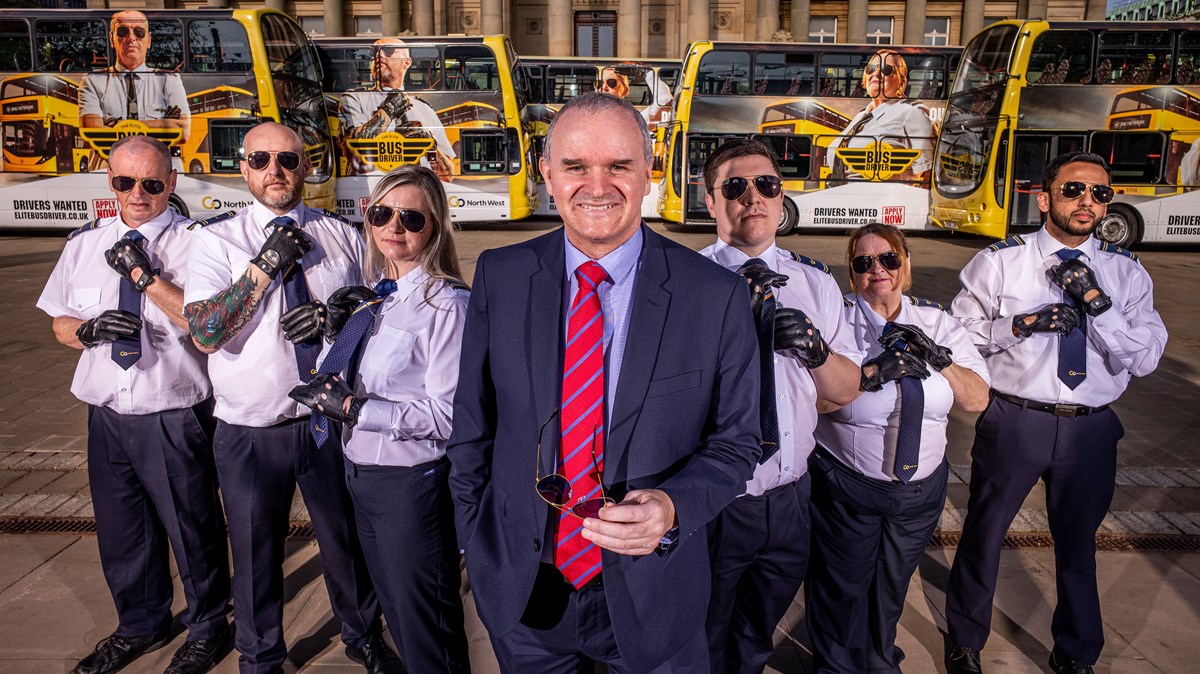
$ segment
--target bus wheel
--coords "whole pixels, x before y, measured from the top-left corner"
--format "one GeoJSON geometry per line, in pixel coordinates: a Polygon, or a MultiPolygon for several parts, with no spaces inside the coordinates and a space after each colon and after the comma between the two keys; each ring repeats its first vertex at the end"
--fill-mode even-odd
{"type": "Polygon", "coordinates": [[[204,172],[203,164],[197,159],[192,159],[188,172],[194,174],[198,174],[204,172]]]}
{"type": "Polygon", "coordinates": [[[168,209],[185,217],[190,217],[189,210],[183,200],[173,193],[168,200],[168,209]]]}
{"type": "Polygon", "coordinates": [[[80,158],[78,172],[81,173],[88,173],[88,160],[87,156],[85,156],[80,158]]]}
{"type": "Polygon", "coordinates": [[[776,232],[776,236],[783,236],[791,233],[798,223],[798,209],[791,199],[785,197],[783,200],[783,210],[781,220],[776,232]]]}
{"type": "Polygon", "coordinates": [[[1102,218],[1097,227],[1096,232],[1097,238],[1128,249],[1139,243],[1142,237],[1143,225],[1135,210],[1125,205],[1118,204],[1109,206],[1107,214],[1102,218]]]}

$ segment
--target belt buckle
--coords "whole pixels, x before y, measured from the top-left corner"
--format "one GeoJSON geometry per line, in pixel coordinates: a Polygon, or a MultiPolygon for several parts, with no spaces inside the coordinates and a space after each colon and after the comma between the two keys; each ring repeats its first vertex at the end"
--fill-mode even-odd
{"type": "Polygon", "coordinates": [[[1080,408],[1080,405],[1068,404],[1054,404],[1053,413],[1055,416],[1072,418],[1078,416],[1080,408]]]}

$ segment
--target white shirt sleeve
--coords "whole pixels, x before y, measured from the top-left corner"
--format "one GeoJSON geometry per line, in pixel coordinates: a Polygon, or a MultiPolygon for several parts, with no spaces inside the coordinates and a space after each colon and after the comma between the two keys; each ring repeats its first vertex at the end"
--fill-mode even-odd
{"type": "Polygon", "coordinates": [[[1152,281],[1148,273],[1138,263],[1122,260],[1114,260],[1119,263],[1128,262],[1136,271],[1124,278],[1127,294],[1123,305],[1115,303],[1109,310],[1094,318],[1089,318],[1089,341],[1116,360],[1134,376],[1146,376],[1155,370],[1165,349],[1167,333],[1164,323],[1154,307],[1152,281]]]}
{"type": "Polygon", "coordinates": [[[231,287],[233,281],[228,259],[216,236],[201,229],[193,232],[189,243],[187,272],[184,288],[184,301],[185,305],[208,300],[231,287]]]}
{"type": "Polygon", "coordinates": [[[1022,341],[1020,337],[1013,335],[1011,316],[999,316],[999,300],[1002,278],[995,256],[981,253],[972,258],[960,273],[961,290],[952,302],[951,312],[966,330],[979,352],[985,356],[1002,351],[1022,341]]]}

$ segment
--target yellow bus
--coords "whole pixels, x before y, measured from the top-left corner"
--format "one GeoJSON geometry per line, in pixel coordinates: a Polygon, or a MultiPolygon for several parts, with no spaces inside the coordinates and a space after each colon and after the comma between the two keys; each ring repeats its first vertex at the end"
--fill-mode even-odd
{"type": "Polygon", "coordinates": [[[1040,226],[1041,216],[1036,201],[1045,164],[1053,157],[1069,151],[1091,151],[1104,157],[1111,165],[1111,179],[1117,195],[1097,229],[1096,236],[1127,248],[1143,241],[1200,242],[1200,117],[1200,29],[1189,23],[1051,23],[1035,20],[1001,22],[986,28],[968,44],[947,107],[946,121],[939,139],[932,204],[934,222],[944,227],[1002,239],[1011,231],[1040,226]]]}
{"type": "Polygon", "coordinates": [[[323,63],[327,114],[336,118],[337,206],[338,213],[354,222],[362,223],[370,190],[386,172],[401,165],[421,163],[436,171],[444,182],[453,221],[462,222],[519,220],[532,214],[536,205],[528,138],[520,115],[525,93],[518,80],[517,56],[506,36],[456,37],[409,37],[372,40],[365,38],[319,38],[315,41],[323,63]]]}
{"type": "MultiPolygon", "coordinates": [[[[528,100],[522,114],[533,137],[534,157],[540,159],[542,146],[550,123],[563,104],[581,93],[600,91],[625,98],[642,112],[652,133],[669,122],[674,98],[673,89],[677,82],[681,66],[679,60],[661,59],[640,59],[636,61],[623,61],[593,57],[536,57],[522,57],[521,68],[528,86],[528,100]]],[[[661,179],[666,145],[656,142],[652,172],[653,184],[651,192],[643,201],[642,216],[648,218],[658,218],[658,185],[661,179]]],[[[551,215],[557,211],[538,173],[537,178],[539,201],[538,215],[551,215]]]]}
{"type": "Polygon", "coordinates": [[[946,91],[960,52],[957,48],[877,45],[766,43],[699,41],[690,45],[675,94],[673,118],[666,134],[668,149],[658,205],[664,220],[684,224],[712,224],[705,205],[702,167],[709,154],[726,139],[751,136],[769,146],[779,159],[784,179],[784,213],[776,233],[783,235],[795,229],[847,229],[878,220],[911,230],[928,228],[929,174],[946,91]]]}
{"type": "Polygon", "coordinates": [[[0,66],[0,123],[3,127],[4,172],[0,173],[0,227],[75,227],[93,218],[116,215],[117,205],[105,177],[108,149],[121,137],[135,133],[159,138],[170,147],[179,176],[171,208],[197,219],[249,204],[251,198],[238,169],[243,137],[250,127],[266,119],[288,124],[301,135],[316,168],[305,185],[305,199],[314,206],[333,207],[332,152],[321,95],[318,59],[313,46],[293,19],[275,10],[69,10],[1,9],[0,32],[5,57],[0,66]],[[120,74],[130,69],[138,76],[131,81],[120,74]]]}

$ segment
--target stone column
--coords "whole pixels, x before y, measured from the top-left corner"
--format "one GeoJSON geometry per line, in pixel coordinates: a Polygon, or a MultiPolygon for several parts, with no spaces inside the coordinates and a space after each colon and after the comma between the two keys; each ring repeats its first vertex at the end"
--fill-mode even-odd
{"type": "MultiPolygon", "coordinates": [[[[344,7],[343,0],[325,0],[324,5],[325,35],[331,37],[341,37],[347,35],[344,25],[344,7]]],[[[269,3],[278,1],[281,6],[283,4],[282,0],[268,0],[269,3]]]]}
{"type": "Polygon", "coordinates": [[[573,52],[573,30],[574,30],[571,0],[549,0],[548,15],[546,26],[548,41],[549,56],[571,56],[573,52]]]}
{"type": "Polygon", "coordinates": [[[401,0],[381,0],[381,31],[384,36],[394,36],[401,32],[401,0]]]}
{"type": "Polygon", "coordinates": [[[503,18],[503,8],[501,0],[481,0],[481,32],[485,35],[500,34],[505,32],[503,18]]]}
{"type": "Polygon", "coordinates": [[[1027,18],[1034,19],[1046,19],[1048,15],[1048,0],[1028,0],[1027,18]]]}
{"type": "Polygon", "coordinates": [[[694,41],[710,39],[711,9],[710,0],[687,0],[688,4],[687,38],[689,43],[694,41]]]}
{"type": "MultiPolygon", "coordinates": [[[[1106,0],[1087,0],[1085,14],[1083,18],[1087,21],[1101,21],[1105,20],[1106,4],[1106,0]]],[[[1186,4],[1181,2],[1179,6],[1184,7],[1186,4]]]]}
{"type": "Polygon", "coordinates": [[[623,59],[634,59],[642,57],[642,0],[619,0],[616,34],[616,56],[623,59]]]}
{"type": "Polygon", "coordinates": [[[854,44],[866,43],[868,6],[867,0],[849,0],[847,27],[847,42],[854,44]]]}
{"type": "Polygon", "coordinates": [[[207,0],[206,8],[212,8],[219,9],[228,8],[229,0],[207,0]]]}
{"type": "Polygon", "coordinates": [[[810,14],[811,4],[810,0],[792,0],[790,32],[791,31],[793,42],[807,42],[809,38],[810,26],[810,14]]]}
{"type": "Polygon", "coordinates": [[[920,45],[924,44],[926,9],[926,0],[907,0],[904,19],[905,25],[902,44],[913,45],[920,45]]]}
{"type": "Polygon", "coordinates": [[[963,14],[960,39],[957,44],[965,46],[979,31],[983,29],[985,20],[985,4],[984,0],[964,0],[963,7],[963,14]]]}
{"type": "Polygon", "coordinates": [[[419,35],[434,35],[434,4],[433,0],[413,0],[412,31],[419,35]]]}
{"type": "MultiPolygon", "coordinates": [[[[281,11],[285,11],[285,0],[266,0],[265,4],[267,8],[273,9],[281,11]]],[[[328,5],[326,5],[326,10],[328,13],[328,5]]],[[[327,35],[329,34],[327,30],[327,35]]]]}
{"type": "Polygon", "coordinates": [[[771,41],[773,34],[779,30],[779,0],[758,0],[757,15],[757,34],[756,39],[759,41],[771,41]]]}

